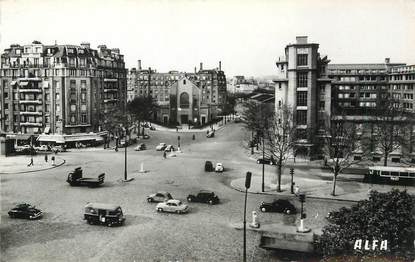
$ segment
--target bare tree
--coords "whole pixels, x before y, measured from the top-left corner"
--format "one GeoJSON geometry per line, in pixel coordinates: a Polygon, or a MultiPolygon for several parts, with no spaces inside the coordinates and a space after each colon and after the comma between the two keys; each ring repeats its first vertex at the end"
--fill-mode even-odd
{"type": "Polygon", "coordinates": [[[282,168],[289,156],[293,151],[296,145],[296,129],[293,125],[293,109],[287,105],[284,104],[276,109],[275,113],[268,118],[268,122],[267,127],[264,131],[264,141],[263,145],[266,149],[270,156],[275,160],[277,171],[277,191],[281,192],[281,184],[282,168]]]}
{"type": "Polygon", "coordinates": [[[389,155],[396,150],[402,149],[402,146],[410,142],[411,136],[407,134],[410,130],[410,114],[403,108],[402,103],[395,99],[387,97],[383,97],[377,104],[377,106],[374,111],[374,131],[371,139],[377,149],[382,152],[384,160],[383,164],[387,167],[389,155]]]}
{"type": "Polygon", "coordinates": [[[365,146],[364,140],[365,138],[363,129],[358,127],[358,125],[354,122],[348,121],[344,114],[339,115],[335,115],[331,117],[326,117],[325,132],[322,138],[322,150],[325,156],[325,163],[330,166],[333,174],[332,195],[335,197],[337,177],[344,169],[358,163],[364,159],[368,151],[365,146]],[[358,153],[359,157],[355,157],[358,153]]]}

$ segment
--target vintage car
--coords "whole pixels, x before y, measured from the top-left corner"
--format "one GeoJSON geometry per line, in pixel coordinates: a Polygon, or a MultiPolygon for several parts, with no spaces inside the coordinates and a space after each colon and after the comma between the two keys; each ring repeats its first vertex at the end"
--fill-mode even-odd
{"type": "Polygon", "coordinates": [[[57,152],[65,152],[66,150],[66,148],[64,146],[60,145],[56,145],[52,147],[51,150],[56,153],[57,152]]]}
{"type": "Polygon", "coordinates": [[[134,149],[136,151],[141,151],[146,149],[146,145],[143,143],[141,143],[137,145],[134,149]]]}
{"type": "Polygon", "coordinates": [[[213,165],[211,161],[206,161],[205,164],[204,168],[205,172],[212,172],[214,170],[213,165]]]}
{"type": "Polygon", "coordinates": [[[163,150],[167,147],[166,143],[160,143],[160,144],[156,146],[156,150],[158,151],[162,151],[163,150]]]}
{"type": "Polygon", "coordinates": [[[98,177],[83,177],[83,172],[81,167],[78,167],[74,169],[76,170],[70,172],[67,177],[67,183],[68,183],[72,186],[81,186],[83,185],[91,187],[96,187],[104,183],[105,175],[105,173],[101,173],[98,177]]]}
{"type": "Polygon", "coordinates": [[[19,218],[32,219],[36,219],[42,217],[43,214],[42,211],[29,204],[25,203],[21,203],[19,204],[18,204],[8,212],[9,217],[12,218],[19,218]]]}
{"type": "Polygon", "coordinates": [[[147,196],[147,201],[150,202],[163,202],[173,198],[169,192],[160,191],[154,194],[150,194],[152,195],[147,196]]]}
{"type": "Polygon", "coordinates": [[[194,194],[189,194],[187,198],[188,202],[193,202],[208,203],[212,205],[215,204],[219,203],[219,199],[218,196],[216,196],[214,192],[205,190],[200,190],[198,193],[194,194]]]}
{"type": "Polygon", "coordinates": [[[266,158],[259,157],[261,158],[258,158],[256,162],[259,164],[263,164],[276,165],[276,161],[272,158],[264,157],[266,158]]]}
{"type": "Polygon", "coordinates": [[[182,203],[180,200],[172,199],[171,199],[164,202],[160,202],[162,203],[157,204],[156,209],[158,212],[168,212],[180,214],[185,213],[187,213],[189,209],[187,205],[182,203]]]}
{"type": "Polygon", "coordinates": [[[294,214],[296,213],[296,209],[288,200],[282,199],[277,199],[270,203],[262,202],[259,207],[262,212],[276,212],[288,214],[294,214]]]}
{"type": "Polygon", "coordinates": [[[164,151],[169,152],[174,151],[174,149],[175,151],[174,146],[170,145],[167,145],[165,149],[164,150],[164,151]]]}
{"type": "Polygon", "coordinates": [[[211,130],[207,132],[206,137],[209,138],[213,138],[215,134],[215,131],[211,130]]]}
{"type": "Polygon", "coordinates": [[[117,205],[100,203],[88,203],[84,209],[84,219],[90,224],[101,224],[106,225],[110,227],[114,225],[120,225],[124,224],[125,220],[121,207],[117,205]]]}
{"type": "Polygon", "coordinates": [[[38,147],[34,147],[35,150],[38,151],[46,152],[49,151],[50,147],[49,149],[49,146],[45,145],[41,145],[38,147]]]}
{"type": "Polygon", "coordinates": [[[224,167],[222,163],[217,163],[215,167],[215,172],[223,172],[224,171],[224,167]]]}

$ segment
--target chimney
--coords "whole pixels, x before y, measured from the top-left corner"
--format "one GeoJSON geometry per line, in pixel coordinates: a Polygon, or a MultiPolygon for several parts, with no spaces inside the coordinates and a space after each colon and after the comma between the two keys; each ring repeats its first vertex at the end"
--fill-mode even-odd
{"type": "Polygon", "coordinates": [[[88,42],[82,42],[81,45],[81,47],[88,49],[90,49],[90,43],[88,42]]]}
{"type": "Polygon", "coordinates": [[[296,43],[299,44],[307,44],[307,41],[308,37],[306,36],[297,36],[296,39],[296,43]]]}
{"type": "Polygon", "coordinates": [[[219,61],[219,71],[221,71],[221,61],[219,61]]]}
{"type": "Polygon", "coordinates": [[[200,71],[203,70],[203,64],[204,63],[200,62],[200,71]]]}
{"type": "Polygon", "coordinates": [[[385,58],[385,64],[389,64],[390,62],[390,58],[385,58]]]}
{"type": "Polygon", "coordinates": [[[142,70],[141,64],[141,60],[138,60],[138,70],[142,70]]]}
{"type": "Polygon", "coordinates": [[[194,70],[195,75],[197,72],[197,67],[195,65],[194,70]]]}

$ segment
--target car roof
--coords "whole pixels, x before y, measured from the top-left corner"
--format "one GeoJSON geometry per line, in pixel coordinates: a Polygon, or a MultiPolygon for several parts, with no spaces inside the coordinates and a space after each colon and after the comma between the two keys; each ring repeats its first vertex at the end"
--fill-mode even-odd
{"type": "Polygon", "coordinates": [[[207,190],[200,190],[199,193],[215,193],[213,191],[207,190]]]}
{"type": "Polygon", "coordinates": [[[216,163],[216,165],[222,165],[222,163],[216,163]]]}
{"type": "Polygon", "coordinates": [[[113,204],[99,203],[88,203],[85,207],[85,208],[89,207],[90,208],[102,209],[107,210],[114,210],[120,208],[120,206],[118,205],[113,204]]]}
{"type": "Polygon", "coordinates": [[[165,191],[157,191],[156,194],[164,194],[162,195],[171,194],[169,192],[165,191]]]}
{"type": "Polygon", "coordinates": [[[170,203],[174,203],[178,204],[182,202],[181,201],[176,199],[171,199],[166,202],[170,203]]]}

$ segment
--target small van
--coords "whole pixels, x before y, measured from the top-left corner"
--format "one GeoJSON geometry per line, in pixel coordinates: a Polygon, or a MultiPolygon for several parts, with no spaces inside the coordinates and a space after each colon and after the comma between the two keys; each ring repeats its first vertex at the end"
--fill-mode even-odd
{"type": "Polygon", "coordinates": [[[121,207],[117,205],[100,203],[89,203],[85,206],[84,215],[84,219],[90,224],[97,224],[106,225],[110,227],[114,225],[123,225],[125,221],[125,218],[122,211],[121,207]]]}

